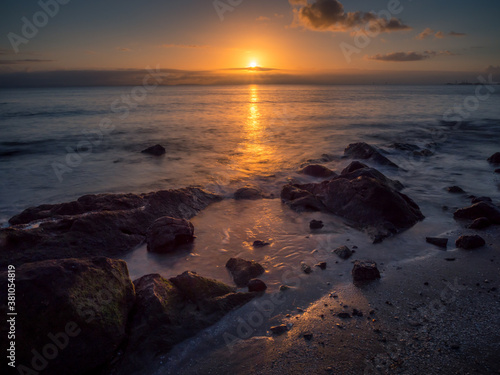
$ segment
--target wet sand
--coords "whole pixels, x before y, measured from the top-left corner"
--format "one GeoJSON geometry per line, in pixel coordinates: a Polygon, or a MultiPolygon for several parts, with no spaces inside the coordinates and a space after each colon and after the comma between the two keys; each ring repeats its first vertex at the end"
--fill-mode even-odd
{"type": "MultiPolygon", "coordinates": [[[[293,325],[289,331],[279,336],[269,334],[238,341],[233,347],[223,346],[194,358],[175,371],[179,374],[414,374],[500,374],[500,293],[498,289],[500,281],[500,232],[496,226],[478,233],[486,239],[487,246],[471,251],[454,249],[453,241],[463,233],[470,234],[469,230],[460,230],[450,233],[449,251],[437,251],[424,258],[381,265],[382,279],[363,286],[345,285],[340,289],[332,290],[305,310],[288,317],[276,316],[270,322],[293,325]],[[353,307],[363,312],[363,317],[339,318],[338,312],[352,313],[353,307]],[[305,338],[303,334],[312,334],[312,338],[305,338]]],[[[166,374],[165,367],[156,374],[166,374]]]]}

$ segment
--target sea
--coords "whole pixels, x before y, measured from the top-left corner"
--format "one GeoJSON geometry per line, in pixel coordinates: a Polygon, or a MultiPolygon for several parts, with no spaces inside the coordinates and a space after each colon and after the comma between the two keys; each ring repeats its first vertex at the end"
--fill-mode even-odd
{"type": "MultiPolygon", "coordinates": [[[[294,284],[288,298],[254,330],[252,336],[266,336],[270,320],[304,307],[333,289],[351,288],[350,261],[340,261],[331,251],[342,244],[357,248],[356,257],[371,257],[384,268],[395,267],[442,251],[425,242],[425,236],[446,236],[450,238],[449,253],[454,252],[453,237],[461,225],[453,220],[453,210],[470,204],[470,196],[488,196],[500,202],[500,176],[486,159],[500,149],[500,86],[449,85],[435,86],[336,86],[250,85],[246,86],[204,86],[158,87],[150,91],[129,87],[0,89],[0,224],[5,227],[10,217],[31,206],[70,201],[87,194],[128,192],[139,193],[197,185],[228,198],[212,205],[192,219],[196,237],[193,249],[166,255],[149,254],[144,245],[123,256],[133,280],[151,272],[171,277],[188,270],[229,283],[233,281],[224,266],[229,257],[240,257],[259,261],[267,271],[262,277],[270,291],[277,291],[281,284],[294,284]],[[389,177],[401,181],[405,187],[403,191],[419,205],[426,219],[407,231],[374,246],[369,237],[346,224],[341,218],[322,213],[297,213],[282,204],[279,198],[281,188],[289,182],[302,183],[320,181],[297,172],[304,166],[313,163],[323,164],[338,173],[352,161],[343,157],[344,148],[354,142],[365,142],[380,148],[400,169],[371,164],[389,177]],[[234,191],[243,186],[256,186],[275,199],[252,201],[234,201],[234,191]],[[313,266],[315,262],[326,261],[328,266],[324,272],[317,268],[305,279],[299,268],[304,261],[313,266]],[[167,154],[158,157],[140,153],[146,148],[157,144],[164,146],[167,154]],[[308,224],[314,218],[326,223],[323,229],[311,231],[308,224]],[[268,241],[270,246],[257,249],[252,246],[254,240],[268,241]],[[450,194],[446,187],[461,186],[465,194],[450,194]],[[419,153],[396,144],[417,145],[419,153]]],[[[249,304],[214,327],[184,343],[162,360],[158,374],[188,373],[194,353],[209,353],[215,347],[224,345],[223,332],[235,332],[238,318],[253,311],[255,305],[249,304]]]]}

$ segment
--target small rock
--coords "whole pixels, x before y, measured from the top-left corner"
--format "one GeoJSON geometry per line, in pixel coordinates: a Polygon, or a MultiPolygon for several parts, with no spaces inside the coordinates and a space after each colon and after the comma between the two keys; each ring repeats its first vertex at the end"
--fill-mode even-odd
{"type": "Polygon", "coordinates": [[[455,258],[445,258],[446,261],[454,261],[457,259],[455,258]]]}
{"type": "Polygon", "coordinates": [[[342,313],[338,313],[337,315],[339,318],[346,319],[352,318],[352,317],[349,313],[345,312],[340,312],[342,313]]]}
{"type": "Polygon", "coordinates": [[[304,339],[308,340],[308,341],[312,340],[313,336],[313,334],[311,333],[307,333],[303,335],[304,339]]]}
{"type": "Polygon", "coordinates": [[[447,247],[448,239],[448,238],[429,237],[426,237],[426,241],[429,243],[430,243],[439,247],[445,248],[447,247]]]}
{"type": "Polygon", "coordinates": [[[166,216],[158,219],[148,228],[146,235],[147,249],[149,252],[160,253],[173,252],[178,246],[189,243],[194,241],[194,227],[192,223],[184,219],[179,219],[166,216]]]}
{"type": "Polygon", "coordinates": [[[492,225],[491,221],[489,219],[485,217],[481,217],[474,220],[468,227],[468,228],[473,229],[483,229],[488,227],[492,225]]]}
{"type": "Polygon", "coordinates": [[[465,193],[465,191],[461,188],[457,186],[450,186],[452,187],[447,187],[446,190],[450,193],[458,194],[461,193],[465,193]]]}
{"type": "Polygon", "coordinates": [[[283,324],[282,325],[274,326],[270,328],[270,331],[274,334],[279,335],[284,333],[288,331],[289,330],[287,326],[283,324]]]}
{"type": "Polygon", "coordinates": [[[149,147],[142,151],[140,152],[142,153],[149,154],[155,156],[160,156],[165,154],[166,153],[166,149],[162,146],[158,144],[157,145],[149,147]]]}
{"type": "Polygon", "coordinates": [[[249,281],[254,278],[261,275],[265,272],[264,268],[258,263],[254,261],[249,261],[239,258],[230,258],[226,264],[226,266],[232,275],[235,282],[238,287],[243,287],[247,286],[249,281]]]}
{"type": "Polygon", "coordinates": [[[249,292],[262,292],[266,290],[267,288],[267,286],[262,280],[258,279],[253,279],[248,282],[248,288],[249,292]]]}
{"type": "Polygon", "coordinates": [[[337,175],[333,171],[328,168],[321,165],[313,164],[315,165],[309,165],[299,171],[299,173],[307,175],[318,178],[326,178],[331,177],[337,175]]]}
{"type": "Polygon", "coordinates": [[[290,287],[286,285],[281,285],[279,288],[280,291],[285,291],[290,289],[290,287]]]}
{"type": "Polygon", "coordinates": [[[259,248],[264,247],[270,245],[270,243],[259,240],[257,240],[253,242],[253,247],[255,247],[259,248]]]}
{"type": "Polygon", "coordinates": [[[352,311],[352,315],[355,316],[359,317],[363,317],[363,312],[356,309],[353,309],[352,311]]]}
{"type": "Polygon", "coordinates": [[[262,198],[263,197],[262,192],[258,189],[254,187],[247,187],[249,186],[238,189],[234,194],[234,199],[239,200],[257,200],[262,198]]]}
{"type": "Polygon", "coordinates": [[[320,229],[324,227],[324,225],[322,221],[314,220],[312,220],[309,225],[310,227],[310,229],[320,229]]]}
{"type": "Polygon", "coordinates": [[[301,262],[301,269],[304,273],[308,274],[312,273],[312,270],[310,266],[303,262],[301,262]]]}
{"type": "Polygon", "coordinates": [[[325,270],[327,266],[327,263],[325,262],[321,262],[317,264],[314,266],[321,268],[319,269],[325,270]]]}
{"type": "Polygon", "coordinates": [[[474,204],[481,202],[487,202],[492,203],[492,199],[489,197],[473,197],[471,203],[474,204]]]}
{"type": "Polygon", "coordinates": [[[342,246],[332,251],[336,254],[336,255],[345,260],[352,256],[352,251],[346,246],[342,246]]]}
{"type": "Polygon", "coordinates": [[[380,273],[375,262],[371,260],[358,260],[354,262],[354,266],[352,270],[352,274],[354,281],[365,281],[374,280],[380,277],[380,273]]]}
{"type": "Polygon", "coordinates": [[[473,249],[481,247],[485,245],[486,244],[485,240],[481,237],[477,235],[473,235],[471,236],[462,236],[457,239],[455,244],[458,248],[467,249],[473,249]]]}

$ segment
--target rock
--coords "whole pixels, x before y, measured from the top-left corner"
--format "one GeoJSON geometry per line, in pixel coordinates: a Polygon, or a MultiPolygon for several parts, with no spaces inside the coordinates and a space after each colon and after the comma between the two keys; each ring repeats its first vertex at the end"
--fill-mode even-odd
{"type": "Polygon", "coordinates": [[[283,324],[282,325],[274,326],[270,328],[270,331],[274,334],[279,335],[284,333],[288,331],[289,330],[287,326],[283,324]]]}
{"type": "MultiPolygon", "coordinates": [[[[125,261],[100,258],[51,260],[25,264],[15,269],[16,308],[20,315],[16,319],[16,364],[32,368],[33,350],[51,357],[48,361],[38,359],[38,368],[43,361],[46,365],[42,373],[53,374],[82,374],[99,373],[100,368],[111,360],[126,337],[126,327],[135,298],[134,288],[129,276],[125,261]]],[[[5,318],[7,311],[7,272],[1,272],[0,277],[0,311],[5,318]]],[[[2,324],[0,330],[3,337],[7,338],[7,324],[2,324]]],[[[7,340],[1,340],[0,346],[3,353],[7,352],[7,340]]]]}
{"type": "Polygon", "coordinates": [[[238,189],[234,194],[234,199],[239,200],[255,200],[262,199],[263,197],[262,191],[254,187],[245,187],[238,189]]]}
{"type": "Polygon", "coordinates": [[[455,245],[456,243],[457,248],[468,249],[475,249],[483,246],[486,244],[485,240],[481,237],[477,235],[473,235],[471,236],[462,236],[457,239],[455,245]]]}
{"type": "Polygon", "coordinates": [[[338,317],[344,319],[349,319],[353,317],[349,314],[350,313],[345,312],[342,312],[337,314],[338,317]]]}
{"type": "Polygon", "coordinates": [[[413,155],[419,157],[426,157],[434,155],[434,154],[431,150],[427,149],[422,149],[424,150],[417,151],[413,151],[413,155]]]}
{"type": "Polygon", "coordinates": [[[281,290],[282,292],[290,289],[290,287],[286,285],[281,285],[279,288],[280,292],[281,290]]]}
{"type": "Polygon", "coordinates": [[[258,263],[254,261],[249,261],[239,258],[230,258],[226,264],[226,266],[232,275],[234,281],[238,287],[243,287],[247,286],[250,280],[257,277],[261,275],[265,272],[264,268],[258,263]]]}
{"type": "Polygon", "coordinates": [[[299,211],[313,209],[335,214],[351,221],[351,224],[362,230],[366,230],[373,239],[377,241],[400,232],[409,228],[424,218],[417,204],[407,196],[397,191],[398,182],[390,180],[381,173],[371,168],[362,168],[349,173],[341,175],[331,180],[316,184],[292,185],[285,185],[281,193],[282,200],[293,209],[299,211]]]}
{"type": "Polygon", "coordinates": [[[267,286],[262,280],[258,279],[253,279],[248,282],[248,288],[249,292],[262,292],[266,290],[267,288],[267,286]]]}
{"type": "Polygon", "coordinates": [[[352,314],[353,316],[362,317],[364,316],[363,312],[358,310],[354,308],[352,311],[352,314]]]}
{"type": "Polygon", "coordinates": [[[310,227],[310,229],[320,229],[324,227],[323,221],[312,220],[309,225],[310,227]]]}
{"type": "Polygon", "coordinates": [[[353,252],[346,246],[342,246],[332,251],[336,254],[336,255],[345,260],[352,256],[353,252]]]}
{"type": "Polygon", "coordinates": [[[351,173],[359,169],[371,168],[368,166],[358,161],[352,161],[347,167],[342,170],[341,174],[344,175],[351,173]]]}
{"type": "Polygon", "coordinates": [[[186,272],[168,280],[157,274],[147,275],[142,277],[134,282],[137,297],[133,315],[130,324],[130,331],[128,343],[115,370],[117,375],[136,374],[145,373],[144,368],[150,363],[159,361],[158,357],[165,354],[175,345],[196,334],[205,328],[215,323],[230,311],[246,303],[255,297],[255,293],[235,293],[234,288],[215,280],[202,277],[193,272],[186,272]]]}
{"type": "Polygon", "coordinates": [[[380,273],[375,262],[371,260],[355,260],[354,266],[352,270],[352,274],[354,281],[367,281],[374,280],[380,277],[380,273]]]}
{"type": "Polygon", "coordinates": [[[304,273],[308,274],[312,273],[312,270],[310,266],[303,262],[301,262],[301,269],[304,273]]]}
{"type": "Polygon", "coordinates": [[[365,160],[371,160],[379,164],[393,167],[398,168],[398,166],[391,161],[380,153],[376,148],[363,142],[359,143],[350,144],[344,151],[344,155],[351,158],[355,158],[365,160]]]}
{"type": "Polygon", "coordinates": [[[450,186],[452,187],[447,187],[446,189],[449,193],[460,194],[465,193],[465,191],[461,188],[457,186],[450,186]]]}
{"type": "Polygon", "coordinates": [[[313,164],[314,165],[309,165],[299,171],[299,173],[318,178],[326,178],[334,176],[336,176],[335,172],[334,172],[328,168],[321,165],[313,164]]]}
{"type": "Polygon", "coordinates": [[[311,341],[313,337],[313,334],[311,333],[307,333],[303,334],[304,339],[308,341],[311,341]]]}
{"type": "Polygon", "coordinates": [[[489,219],[492,223],[496,224],[500,224],[500,209],[492,203],[482,201],[473,205],[468,207],[457,210],[454,214],[455,219],[466,219],[473,220],[484,217],[489,219]]]}
{"type": "Polygon", "coordinates": [[[468,228],[473,229],[483,229],[488,227],[492,225],[491,221],[487,218],[483,217],[476,219],[468,226],[468,228]]]}
{"type": "Polygon", "coordinates": [[[492,203],[492,199],[489,197],[473,197],[471,203],[474,204],[481,202],[483,202],[492,203]]]}
{"type": "Polygon", "coordinates": [[[495,172],[496,173],[500,173],[500,167],[499,169],[495,169],[494,173],[495,172]]]}
{"type": "Polygon", "coordinates": [[[500,152],[497,152],[488,158],[487,161],[493,164],[500,164],[500,152]]]}
{"type": "Polygon", "coordinates": [[[25,262],[75,257],[79,258],[100,255],[118,257],[126,253],[145,241],[147,230],[155,220],[165,216],[182,219],[189,219],[213,202],[220,201],[221,197],[196,188],[160,191],[146,194],[110,194],[86,195],[73,202],[51,205],[44,205],[28,209],[9,220],[13,227],[0,230],[0,266],[11,263],[20,264],[25,262]],[[40,226],[28,227],[23,225],[41,221],[40,226]]]}
{"type": "Polygon", "coordinates": [[[166,153],[166,149],[162,146],[158,144],[154,146],[152,146],[140,152],[142,153],[149,154],[155,156],[160,156],[165,154],[166,153]]]}
{"type": "Polygon", "coordinates": [[[257,240],[253,242],[253,247],[261,248],[262,247],[269,246],[270,244],[270,243],[259,240],[257,240]]]}
{"type": "Polygon", "coordinates": [[[325,270],[327,266],[327,263],[325,262],[319,262],[319,263],[315,265],[315,267],[319,267],[320,269],[325,270]]]}
{"type": "Polygon", "coordinates": [[[147,249],[149,252],[162,253],[172,252],[181,245],[191,243],[194,239],[194,227],[192,223],[184,219],[178,219],[166,216],[158,219],[148,228],[146,236],[147,245],[147,249]]]}
{"type": "Polygon", "coordinates": [[[413,144],[405,143],[395,143],[390,146],[391,147],[401,151],[412,151],[410,152],[416,151],[420,149],[419,146],[413,144]]]}
{"type": "Polygon", "coordinates": [[[447,248],[448,240],[448,238],[429,237],[426,237],[426,242],[438,246],[438,247],[447,248]]]}

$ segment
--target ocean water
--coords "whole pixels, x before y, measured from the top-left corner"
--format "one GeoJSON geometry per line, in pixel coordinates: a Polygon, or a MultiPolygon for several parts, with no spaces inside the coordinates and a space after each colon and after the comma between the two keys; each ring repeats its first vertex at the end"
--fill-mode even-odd
{"type": "MultiPolygon", "coordinates": [[[[144,192],[188,186],[201,186],[229,198],[210,206],[193,219],[196,238],[193,247],[167,255],[149,254],[144,245],[122,257],[127,261],[132,280],[150,272],[172,277],[188,269],[232,284],[231,278],[224,266],[228,258],[236,256],[259,261],[267,271],[262,277],[272,293],[282,284],[295,285],[284,302],[254,330],[252,336],[265,336],[270,322],[277,322],[286,314],[307,306],[330,290],[349,290],[351,261],[341,261],[330,251],[341,245],[358,246],[356,258],[372,257],[384,270],[441,251],[425,242],[425,236],[447,235],[452,242],[459,226],[453,219],[452,211],[469,204],[468,194],[488,196],[500,202],[500,176],[485,159],[500,149],[500,86],[484,101],[476,100],[474,86],[264,86],[159,87],[145,97],[133,97],[131,87],[0,90],[0,220],[5,226],[11,216],[30,206],[68,201],[85,194],[111,192],[144,192]],[[279,198],[257,201],[235,201],[230,198],[237,188],[250,184],[278,197],[282,186],[288,182],[308,182],[317,180],[296,173],[300,167],[315,160],[339,173],[351,160],[341,158],[348,143],[363,141],[379,147],[401,168],[397,170],[373,165],[389,177],[400,180],[405,186],[404,192],[418,203],[426,219],[409,230],[374,246],[368,236],[346,225],[341,218],[321,213],[295,213],[282,204],[279,198]],[[431,151],[433,155],[421,157],[390,147],[396,142],[413,144],[431,151]],[[299,267],[302,260],[310,264],[326,260],[328,268],[304,277],[299,267]],[[159,157],[145,155],[139,151],[158,143],[166,147],[166,155],[159,157]],[[308,226],[310,219],[322,219],[326,225],[323,229],[311,232],[308,226]],[[467,194],[450,194],[444,188],[459,185],[467,194]],[[252,248],[256,239],[269,241],[271,245],[261,249],[252,248]]],[[[193,357],[207,356],[224,345],[223,332],[234,333],[239,318],[255,310],[255,305],[249,304],[198,336],[185,342],[163,359],[157,374],[190,373],[193,357]]]]}

